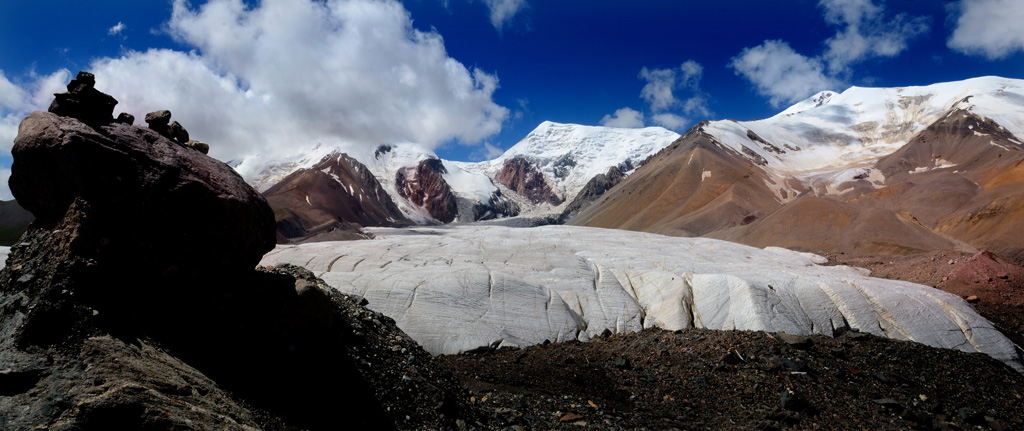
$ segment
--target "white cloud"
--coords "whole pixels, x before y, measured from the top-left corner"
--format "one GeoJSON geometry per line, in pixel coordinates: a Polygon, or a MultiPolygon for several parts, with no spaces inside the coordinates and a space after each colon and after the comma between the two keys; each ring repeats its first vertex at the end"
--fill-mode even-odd
{"type": "Polygon", "coordinates": [[[744,77],[753,84],[759,94],[769,97],[769,102],[775,107],[801,100],[820,91],[832,88],[839,83],[825,75],[822,60],[806,57],[794,51],[786,42],[779,40],[768,40],[759,46],[746,48],[730,60],[729,67],[733,68],[736,74],[744,77]]]}
{"type": "Polygon", "coordinates": [[[874,0],[819,0],[818,6],[823,9],[825,22],[838,28],[836,34],[824,41],[825,49],[819,56],[808,57],[794,51],[787,42],[780,40],[766,40],[759,46],[745,48],[729,62],[729,67],[753,84],[758,93],[769,98],[770,105],[777,108],[785,104],[799,101],[820,91],[841,86],[852,74],[851,66],[872,57],[894,57],[906,50],[911,39],[929,31],[929,18],[898,14],[890,19],[886,19],[884,3],[876,4],[874,0]]]}
{"type": "Polygon", "coordinates": [[[661,113],[651,116],[651,121],[655,124],[671,130],[679,130],[689,125],[690,120],[684,117],[671,113],[661,113]]]}
{"type": "Polygon", "coordinates": [[[3,70],[0,70],[0,109],[7,110],[15,110],[22,107],[24,105],[26,96],[25,91],[7,79],[3,70]]]}
{"type": "Polygon", "coordinates": [[[98,60],[91,66],[97,77],[97,87],[122,101],[117,110],[133,113],[139,119],[147,112],[168,108],[194,138],[211,143],[211,155],[224,160],[236,160],[259,154],[270,156],[291,154],[310,144],[347,145],[366,151],[386,142],[416,142],[432,148],[452,140],[473,145],[500,131],[510,112],[491,99],[499,84],[496,76],[477,69],[470,69],[447,55],[441,35],[412,29],[410,14],[396,1],[355,0],[319,2],[313,1],[267,0],[252,8],[237,0],[212,0],[195,11],[184,0],[175,0],[168,28],[174,37],[199,49],[198,53],[161,50],[128,53],[119,58],[98,60]]]}
{"type": "Polygon", "coordinates": [[[0,159],[8,157],[22,119],[34,110],[46,110],[49,106],[53,99],[53,94],[57,92],[66,91],[66,84],[70,81],[71,73],[63,69],[47,76],[30,75],[31,81],[21,86],[12,82],[5,76],[4,72],[0,69],[0,159]]]}
{"type": "Polygon", "coordinates": [[[647,82],[641,91],[641,98],[648,103],[652,110],[659,111],[671,108],[678,103],[674,95],[673,91],[676,85],[676,73],[674,69],[649,69],[645,67],[640,72],[639,77],[647,82]]]}
{"type": "Polygon", "coordinates": [[[983,56],[991,60],[1003,58],[1015,53],[1024,51],[1024,2],[1017,0],[963,0],[958,7],[951,8],[954,13],[959,13],[954,31],[947,44],[949,48],[966,54],[983,56]]]}
{"type": "Polygon", "coordinates": [[[648,103],[649,108],[654,112],[659,113],[679,108],[688,115],[711,116],[707,103],[707,99],[700,88],[700,83],[703,73],[703,66],[692,60],[687,60],[677,69],[653,69],[643,68],[638,76],[647,82],[641,91],[641,98],[648,103]],[[679,89],[692,96],[681,101],[676,93],[679,89]]]}
{"type": "Polygon", "coordinates": [[[679,79],[681,87],[691,89],[698,89],[703,73],[703,66],[692,60],[688,60],[682,64],[680,68],[682,74],[679,79]]]}
{"type": "Polygon", "coordinates": [[[11,168],[0,168],[0,183],[4,184],[0,189],[0,200],[8,201],[14,199],[14,198],[7,184],[11,174],[11,168]]]}
{"type": "Polygon", "coordinates": [[[606,115],[600,120],[600,124],[607,127],[630,128],[640,128],[644,127],[643,114],[640,112],[627,107],[616,110],[613,115],[606,115]]]}
{"type": "Polygon", "coordinates": [[[838,32],[826,41],[826,50],[823,57],[832,73],[845,73],[850,65],[871,57],[893,57],[905,50],[910,39],[928,31],[929,27],[927,18],[921,17],[910,17],[904,14],[900,14],[886,21],[883,6],[874,4],[874,0],[820,0],[819,5],[825,10],[824,18],[827,23],[839,27],[838,32]]]}
{"type": "Polygon", "coordinates": [[[108,35],[118,35],[124,30],[126,26],[123,22],[118,22],[117,24],[108,29],[108,35]]]}
{"type": "Polygon", "coordinates": [[[514,16],[527,7],[526,0],[483,0],[490,11],[490,19],[492,24],[497,30],[501,31],[505,23],[509,22],[514,16]]]}
{"type": "Polygon", "coordinates": [[[503,149],[497,146],[487,142],[485,142],[478,150],[470,154],[469,158],[473,161],[479,161],[492,160],[500,156],[504,153],[503,149]]]}

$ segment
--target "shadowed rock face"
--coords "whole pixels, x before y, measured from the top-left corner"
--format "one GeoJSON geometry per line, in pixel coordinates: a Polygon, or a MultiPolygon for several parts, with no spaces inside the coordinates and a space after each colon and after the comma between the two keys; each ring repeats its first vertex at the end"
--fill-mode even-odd
{"type": "Polygon", "coordinates": [[[558,205],[565,201],[563,197],[553,189],[542,173],[529,161],[521,157],[514,157],[507,160],[495,178],[495,180],[504,185],[511,190],[525,197],[535,204],[546,203],[553,205],[558,205]]]}
{"type": "Polygon", "coordinates": [[[312,167],[293,172],[264,193],[276,216],[279,242],[298,242],[323,237],[337,238],[340,232],[348,232],[355,238],[359,227],[372,226],[395,226],[409,223],[392,199],[365,165],[344,154],[331,154],[312,167]]]}
{"type": "Polygon", "coordinates": [[[430,159],[421,160],[417,166],[401,169],[396,175],[396,186],[400,195],[415,205],[424,208],[435,219],[443,223],[449,223],[455,220],[458,215],[458,207],[456,197],[442,175],[447,172],[440,159],[430,159]]]}
{"type": "Polygon", "coordinates": [[[574,199],[569,204],[559,217],[559,222],[564,223],[588,205],[595,201],[610,189],[626,178],[622,171],[617,167],[612,166],[606,174],[600,174],[591,179],[574,199]]]}

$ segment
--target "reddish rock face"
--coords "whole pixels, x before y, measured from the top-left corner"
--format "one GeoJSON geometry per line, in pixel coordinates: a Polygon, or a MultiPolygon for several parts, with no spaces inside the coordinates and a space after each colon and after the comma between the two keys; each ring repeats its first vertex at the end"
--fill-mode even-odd
{"type": "Polygon", "coordinates": [[[443,174],[447,172],[440,159],[427,159],[421,161],[416,167],[402,168],[396,175],[396,186],[399,194],[417,206],[425,208],[432,217],[443,223],[449,223],[455,220],[458,214],[458,208],[456,198],[450,187],[443,178],[443,174]]]}
{"type": "Polygon", "coordinates": [[[376,179],[365,166],[347,155],[335,153],[326,157],[313,167],[296,171],[263,193],[274,211],[277,224],[279,241],[300,242],[327,235],[331,239],[337,239],[342,232],[351,232],[350,239],[355,239],[358,227],[403,225],[408,222],[391,198],[376,179]]]}
{"type": "Polygon", "coordinates": [[[529,161],[519,156],[506,160],[502,170],[497,174],[496,180],[511,190],[527,198],[534,204],[546,202],[552,205],[559,205],[564,201],[564,197],[550,186],[541,172],[529,161]]]}

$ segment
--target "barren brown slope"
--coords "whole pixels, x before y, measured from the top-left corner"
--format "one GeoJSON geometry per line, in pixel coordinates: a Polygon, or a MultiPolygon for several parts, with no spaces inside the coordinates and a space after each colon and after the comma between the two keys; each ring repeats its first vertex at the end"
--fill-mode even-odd
{"type": "Polygon", "coordinates": [[[973,253],[980,249],[993,249],[1009,255],[1024,253],[1024,147],[1009,131],[992,121],[963,110],[954,110],[913,138],[906,146],[868,166],[884,173],[884,184],[861,179],[833,186],[831,195],[822,184],[781,205],[765,184],[775,184],[784,180],[772,179],[742,155],[716,146],[714,139],[700,132],[699,126],[584,211],[569,223],[683,235],[699,235],[734,241],[760,247],[779,246],[821,252],[849,252],[859,254],[912,254],[930,250],[955,250],[973,253]]]}
{"type": "Polygon", "coordinates": [[[296,171],[266,191],[264,195],[274,211],[277,222],[279,242],[294,242],[306,240],[331,232],[336,233],[329,239],[347,239],[362,226],[388,226],[409,223],[389,195],[365,166],[344,154],[331,154],[311,168],[296,171]],[[340,232],[349,232],[349,235],[336,235],[340,232]]]}
{"type": "Polygon", "coordinates": [[[768,216],[749,225],[713,232],[708,237],[723,239],[759,247],[776,246],[815,252],[852,252],[858,254],[911,254],[936,249],[946,250],[957,248],[955,244],[921,225],[908,213],[876,208],[807,195],[796,199],[768,216]]]}
{"type": "Polygon", "coordinates": [[[570,220],[569,224],[587,226],[624,229],[684,236],[696,236],[743,224],[764,216],[778,208],[781,203],[765,184],[769,180],[763,171],[734,152],[721,146],[698,125],[692,129],[670,146],[653,156],[637,171],[570,220]]]}
{"type": "Polygon", "coordinates": [[[942,235],[968,243],[979,249],[1018,249],[1024,247],[1024,230],[1021,225],[1024,216],[1024,148],[1016,138],[998,124],[965,111],[955,111],[921,133],[897,152],[880,160],[877,166],[892,177],[888,182],[915,184],[900,199],[901,206],[919,217],[926,225],[942,235]],[[930,170],[921,174],[907,173],[918,170],[930,170]],[[949,208],[945,213],[936,210],[949,208]],[[907,167],[912,168],[907,172],[902,171],[907,167]]]}

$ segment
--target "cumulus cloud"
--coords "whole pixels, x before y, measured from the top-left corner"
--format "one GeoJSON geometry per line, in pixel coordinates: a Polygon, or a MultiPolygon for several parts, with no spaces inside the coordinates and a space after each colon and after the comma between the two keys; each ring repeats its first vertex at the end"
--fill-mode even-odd
{"type": "Polygon", "coordinates": [[[729,67],[753,84],[758,93],[769,98],[770,105],[776,107],[801,100],[820,91],[842,86],[852,73],[850,66],[873,57],[894,57],[907,49],[910,40],[929,31],[929,20],[925,17],[913,17],[902,13],[887,19],[883,2],[878,4],[873,0],[820,0],[818,4],[824,13],[824,20],[830,25],[837,27],[836,34],[824,41],[825,49],[819,56],[809,57],[794,51],[787,42],[780,40],[765,40],[761,45],[745,48],[729,62],[729,67]]]}
{"type": "Polygon", "coordinates": [[[108,35],[119,35],[125,28],[125,24],[122,22],[118,22],[117,24],[108,29],[108,35]]]}
{"type": "Polygon", "coordinates": [[[684,117],[671,113],[660,113],[652,116],[651,121],[655,124],[668,129],[675,130],[681,130],[690,124],[690,120],[684,117]]]}
{"type": "MultiPolygon", "coordinates": [[[[682,115],[707,117],[712,115],[708,107],[707,97],[699,87],[703,74],[703,66],[694,60],[686,60],[679,68],[661,69],[642,68],[638,76],[645,84],[641,91],[640,96],[646,103],[652,114],[649,118],[654,124],[674,130],[679,130],[686,127],[690,120],[682,115]]],[[[644,121],[643,114],[625,107],[631,112],[618,111],[613,115],[606,115],[601,122],[621,122],[627,124],[641,124],[633,127],[641,127],[644,121]]]]}
{"type": "Polygon", "coordinates": [[[1024,50],[1024,2],[1017,0],[964,0],[951,9],[954,15],[958,15],[955,28],[947,44],[948,47],[965,54],[983,56],[991,60],[999,59],[1024,50]]]}
{"type": "Polygon", "coordinates": [[[8,158],[21,121],[26,115],[35,110],[46,110],[51,102],[54,93],[64,91],[71,77],[70,72],[62,69],[48,76],[40,76],[32,74],[28,83],[19,85],[9,80],[4,72],[0,69],[0,159],[8,158]]]}
{"type": "Polygon", "coordinates": [[[826,50],[823,57],[832,73],[842,73],[852,64],[871,57],[893,57],[905,50],[909,40],[928,31],[930,26],[926,17],[911,17],[905,14],[899,14],[886,21],[883,6],[874,4],[873,0],[821,0],[818,5],[823,8],[825,21],[829,24],[839,27],[838,32],[826,41],[826,50]]]}
{"type": "Polygon", "coordinates": [[[779,40],[768,40],[758,46],[746,48],[730,61],[729,65],[736,73],[752,83],[759,94],[768,97],[772,106],[777,107],[798,101],[818,92],[839,85],[836,81],[825,75],[823,62],[819,59],[806,57],[794,51],[786,42],[779,40]]]}
{"type": "Polygon", "coordinates": [[[606,115],[600,120],[600,125],[608,127],[631,128],[640,128],[644,127],[644,121],[642,112],[626,107],[616,110],[614,114],[606,115]]]}
{"type": "Polygon", "coordinates": [[[168,29],[177,40],[199,49],[190,53],[154,49],[96,61],[92,67],[97,76],[97,87],[119,98],[121,109],[139,116],[156,109],[167,109],[198,139],[211,143],[211,155],[226,160],[240,160],[260,154],[271,157],[295,153],[298,147],[318,143],[353,146],[353,153],[388,142],[411,141],[433,148],[450,141],[473,145],[500,131],[510,112],[491,99],[498,86],[498,76],[467,66],[448,56],[440,34],[413,29],[408,12],[396,1],[351,0],[347,1],[267,0],[252,8],[239,0],[212,0],[196,10],[183,0],[175,0],[168,29]]]}
{"type": "Polygon", "coordinates": [[[490,11],[490,19],[492,24],[497,30],[501,31],[505,23],[509,22],[514,16],[527,7],[526,0],[483,0],[490,11]]]}
{"type": "Polygon", "coordinates": [[[676,104],[677,102],[673,91],[676,85],[676,73],[674,69],[649,69],[645,67],[640,71],[639,77],[647,82],[641,91],[641,98],[648,103],[652,110],[664,110],[669,108],[676,104]]]}

